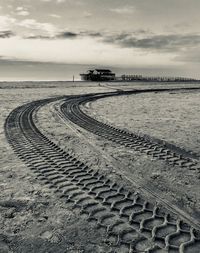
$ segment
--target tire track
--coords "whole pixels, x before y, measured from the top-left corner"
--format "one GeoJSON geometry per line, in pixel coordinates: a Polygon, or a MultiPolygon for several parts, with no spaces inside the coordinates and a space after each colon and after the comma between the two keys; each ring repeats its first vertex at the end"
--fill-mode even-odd
{"type": "MultiPolygon", "coordinates": [[[[123,130],[117,128],[101,122],[89,116],[83,112],[80,108],[80,106],[90,101],[93,101],[97,99],[104,98],[109,96],[113,96],[113,94],[105,94],[105,95],[82,97],[67,100],[66,102],[61,105],[61,111],[65,117],[74,123],[87,130],[103,138],[124,146],[146,154],[151,156],[157,159],[166,161],[169,164],[173,166],[178,166],[184,168],[188,168],[189,170],[200,171],[199,158],[195,153],[189,152],[174,145],[152,137],[143,134],[143,136],[123,130]]],[[[157,89],[152,91],[146,90],[114,93],[114,95],[123,95],[140,93],[145,92],[159,92],[172,91],[172,89],[157,89]]]]}
{"type": "Polygon", "coordinates": [[[12,111],[6,120],[5,127],[6,136],[9,142],[20,159],[24,161],[30,169],[36,173],[38,179],[54,190],[58,197],[62,198],[67,204],[74,208],[78,208],[82,214],[87,215],[89,221],[95,221],[98,227],[103,227],[110,242],[118,247],[119,252],[157,252],[193,252],[197,253],[200,247],[200,232],[182,219],[165,208],[149,202],[142,196],[136,192],[127,190],[116,182],[113,182],[104,176],[88,167],[73,156],[65,152],[40,132],[34,122],[34,112],[43,105],[55,101],[55,99],[50,99],[33,102],[19,107],[12,111]]]}

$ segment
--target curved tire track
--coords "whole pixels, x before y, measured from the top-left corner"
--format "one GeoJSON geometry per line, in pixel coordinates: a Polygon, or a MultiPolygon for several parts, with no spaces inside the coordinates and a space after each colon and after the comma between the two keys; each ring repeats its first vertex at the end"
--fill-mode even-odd
{"type": "Polygon", "coordinates": [[[20,159],[24,161],[30,169],[34,171],[39,179],[53,189],[57,195],[74,208],[79,208],[81,212],[87,215],[89,220],[94,220],[98,226],[105,228],[108,238],[110,242],[116,244],[121,252],[182,252],[198,252],[200,245],[200,232],[177,216],[166,209],[148,201],[137,193],[128,191],[117,183],[110,180],[104,176],[88,167],[73,156],[65,152],[40,132],[34,122],[34,112],[43,105],[55,101],[55,99],[48,99],[34,102],[19,107],[12,111],[6,120],[5,127],[6,136],[9,142],[20,159]]]}
{"type": "MultiPolygon", "coordinates": [[[[101,122],[89,116],[81,110],[80,106],[85,103],[110,96],[133,94],[147,92],[158,92],[173,91],[170,89],[157,89],[155,90],[147,90],[124,92],[119,92],[107,94],[99,95],[93,95],[85,97],[81,97],[67,100],[61,106],[61,111],[65,117],[74,123],[87,130],[103,138],[124,146],[146,154],[152,156],[157,159],[165,161],[171,165],[176,166],[187,168],[191,170],[200,170],[199,162],[199,158],[196,154],[187,151],[176,146],[158,139],[145,135],[143,136],[123,130],[117,128],[101,122]]],[[[177,88],[172,90],[177,91],[177,88]]],[[[178,89],[179,91],[184,89],[178,89]]]]}

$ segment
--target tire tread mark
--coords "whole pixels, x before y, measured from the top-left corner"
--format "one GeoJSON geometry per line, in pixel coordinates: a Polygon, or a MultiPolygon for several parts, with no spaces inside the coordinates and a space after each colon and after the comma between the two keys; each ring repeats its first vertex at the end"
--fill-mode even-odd
{"type": "Polygon", "coordinates": [[[119,247],[126,246],[128,252],[162,252],[167,251],[170,247],[181,252],[187,252],[191,247],[195,249],[199,246],[200,240],[200,233],[188,224],[182,221],[185,227],[189,227],[189,231],[182,231],[179,219],[175,216],[164,209],[161,211],[156,204],[150,204],[138,194],[129,191],[99,173],[94,171],[87,166],[77,160],[74,156],[70,155],[58,147],[40,132],[35,125],[33,121],[33,112],[38,107],[53,100],[46,101],[34,102],[17,108],[11,112],[6,121],[5,126],[6,137],[16,153],[28,165],[31,170],[36,173],[37,177],[55,191],[63,200],[74,208],[79,208],[81,212],[87,214],[89,220],[95,220],[97,225],[105,228],[109,238],[115,238],[115,242],[119,247]],[[164,220],[162,224],[155,224],[151,227],[147,225],[149,221],[155,221],[155,218],[164,220]],[[125,210],[131,208],[131,214],[127,215],[125,210]],[[175,227],[174,231],[167,232],[171,226],[175,227]],[[162,230],[166,233],[163,235],[159,230],[163,224],[162,230]],[[177,244],[175,238],[178,238],[181,243],[177,244]],[[140,211],[136,208],[140,206],[140,211]],[[112,200],[113,196],[116,199],[112,200]]]}
{"type": "MultiPolygon", "coordinates": [[[[96,100],[97,98],[92,96],[91,97],[83,98],[67,99],[61,106],[61,111],[64,117],[70,120],[74,123],[87,130],[99,136],[116,143],[146,154],[152,156],[157,159],[165,161],[171,165],[189,169],[192,170],[200,170],[198,159],[194,158],[190,153],[180,149],[180,148],[157,139],[156,140],[148,136],[143,136],[128,132],[124,130],[119,129],[115,127],[112,127],[105,123],[103,123],[91,117],[86,114],[80,109],[80,105],[85,104],[87,101],[96,100]]],[[[104,95],[103,96],[99,96],[98,99],[106,97],[104,95]]]]}

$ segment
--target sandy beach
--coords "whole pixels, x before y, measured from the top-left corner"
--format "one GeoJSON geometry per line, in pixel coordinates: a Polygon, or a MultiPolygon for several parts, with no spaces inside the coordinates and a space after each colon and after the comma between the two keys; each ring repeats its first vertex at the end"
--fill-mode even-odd
{"type": "MultiPolygon", "coordinates": [[[[0,205],[1,219],[0,246],[3,252],[113,252],[123,252],[106,240],[105,230],[96,229],[96,223],[88,223],[87,218],[81,215],[79,210],[73,210],[69,205],[58,199],[52,190],[38,181],[34,174],[18,159],[5,138],[4,129],[4,122],[10,111],[18,106],[31,101],[55,96],[81,94],[113,91],[113,89],[126,89],[157,88],[158,84],[153,85],[133,83],[128,85],[111,83],[103,85],[96,83],[74,83],[66,82],[36,83],[0,83],[1,103],[1,143],[0,194],[1,198],[0,205]]],[[[148,198],[153,200],[157,196],[180,209],[194,220],[200,222],[200,200],[199,175],[197,171],[190,171],[172,167],[163,162],[104,140],[69,122],[64,122],[57,113],[60,103],[59,101],[41,107],[35,116],[36,125],[46,136],[63,149],[76,155],[82,161],[112,180],[116,181],[130,189],[136,189],[145,195],[142,189],[146,187],[155,193],[154,197],[149,195],[148,198]]],[[[200,92],[196,91],[188,91],[157,93],[149,93],[101,99],[85,105],[82,109],[88,114],[102,122],[106,122],[121,129],[127,129],[132,132],[146,134],[175,144],[199,155],[199,100],[200,92]]],[[[169,84],[172,88],[178,86],[169,84]]],[[[163,87],[160,83],[158,87],[163,87]]]]}

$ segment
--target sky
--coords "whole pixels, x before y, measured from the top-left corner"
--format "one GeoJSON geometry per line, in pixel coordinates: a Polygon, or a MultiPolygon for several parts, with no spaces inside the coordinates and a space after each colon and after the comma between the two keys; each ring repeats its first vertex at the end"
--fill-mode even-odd
{"type": "Polygon", "coordinates": [[[200,78],[199,68],[200,64],[200,0],[194,0],[33,0],[0,0],[0,80],[38,80],[42,79],[59,80],[71,79],[73,72],[77,79],[79,73],[90,67],[109,67],[119,73],[152,75],[183,76],[200,78]]]}

